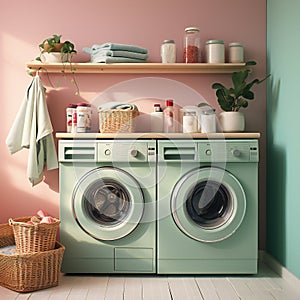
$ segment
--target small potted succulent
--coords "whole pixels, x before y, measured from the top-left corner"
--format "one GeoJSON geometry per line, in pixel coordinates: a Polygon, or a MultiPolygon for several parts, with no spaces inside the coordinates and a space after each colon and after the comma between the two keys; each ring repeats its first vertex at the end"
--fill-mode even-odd
{"type": "MultiPolygon", "coordinates": [[[[232,73],[232,79],[233,87],[227,88],[223,84],[219,83],[213,83],[212,88],[216,90],[216,95],[218,99],[218,102],[223,112],[220,113],[219,118],[220,124],[224,132],[235,132],[244,131],[245,127],[245,118],[243,113],[238,110],[248,107],[248,100],[254,100],[254,94],[251,90],[254,85],[259,84],[266,80],[270,75],[270,74],[261,80],[255,79],[247,83],[246,81],[251,71],[250,69],[246,69],[241,71],[232,73]]],[[[256,61],[248,61],[245,66],[251,66],[256,65],[256,61]]]]}
{"type": "Polygon", "coordinates": [[[70,62],[73,54],[77,53],[77,52],[73,43],[69,41],[66,41],[62,42],[61,39],[61,35],[58,35],[54,34],[53,36],[46,39],[40,44],[39,43],[39,48],[41,52],[40,56],[35,59],[42,62],[70,62]]]}

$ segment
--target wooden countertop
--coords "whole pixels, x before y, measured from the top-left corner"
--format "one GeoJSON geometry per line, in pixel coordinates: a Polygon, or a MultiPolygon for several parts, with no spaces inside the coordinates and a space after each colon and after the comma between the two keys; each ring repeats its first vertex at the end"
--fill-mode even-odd
{"type": "Polygon", "coordinates": [[[56,132],[56,138],[61,139],[256,139],[260,138],[260,132],[245,132],[223,133],[189,133],[191,134],[185,133],[153,133],[149,132],[145,133],[141,132],[129,133],[76,133],[56,132]]]}

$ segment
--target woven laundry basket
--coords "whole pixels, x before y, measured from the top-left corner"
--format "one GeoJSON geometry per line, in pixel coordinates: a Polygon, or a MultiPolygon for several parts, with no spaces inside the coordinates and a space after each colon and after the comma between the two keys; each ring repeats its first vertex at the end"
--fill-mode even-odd
{"type": "Polygon", "coordinates": [[[102,133],[118,133],[116,132],[126,133],[135,132],[135,118],[139,115],[139,111],[136,109],[130,110],[113,109],[109,110],[100,110],[99,113],[99,131],[102,133]]]}
{"type": "Polygon", "coordinates": [[[22,254],[38,252],[42,251],[46,251],[54,249],[57,237],[57,232],[60,224],[60,220],[56,219],[54,223],[47,223],[27,224],[27,221],[39,221],[38,217],[24,217],[22,221],[11,219],[9,219],[9,223],[13,230],[15,240],[16,248],[17,253],[22,254]]]}
{"type": "MultiPolygon", "coordinates": [[[[0,252],[0,285],[4,287],[8,288],[17,292],[30,292],[59,285],[60,274],[60,270],[65,249],[65,247],[56,241],[55,249],[49,251],[23,254],[4,254],[0,252]]],[[[0,224],[0,248],[14,245],[14,235],[12,227],[8,224],[0,224]]]]}

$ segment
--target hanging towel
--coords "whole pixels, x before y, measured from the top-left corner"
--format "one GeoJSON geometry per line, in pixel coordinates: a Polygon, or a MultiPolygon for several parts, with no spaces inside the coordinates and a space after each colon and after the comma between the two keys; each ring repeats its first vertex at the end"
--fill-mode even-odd
{"type": "Polygon", "coordinates": [[[42,85],[39,75],[37,74],[33,79],[27,91],[12,127],[6,139],[6,143],[11,154],[13,154],[19,151],[23,148],[29,148],[27,174],[29,179],[33,186],[39,183],[43,180],[43,170],[46,165],[48,170],[59,168],[58,167],[57,154],[52,133],[53,129],[47,107],[45,93],[45,89],[42,85]]]}

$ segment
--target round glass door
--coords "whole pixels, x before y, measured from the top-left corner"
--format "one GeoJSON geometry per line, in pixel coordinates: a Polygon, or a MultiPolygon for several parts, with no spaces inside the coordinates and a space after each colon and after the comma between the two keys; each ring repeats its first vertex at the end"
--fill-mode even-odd
{"type": "Polygon", "coordinates": [[[142,217],[144,209],[144,197],[139,183],[129,174],[122,170],[117,168],[103,167],[91,171],[84,175],[78,182],[73,193],[73,212],[77,222],[83,230],[93,237],[100,240],[117,240],[127,235],[133,231],[139,223],[142,217]]]}
{"type": "Polygon", "coordinates": [[[231,174],[223,169],[213,168],[204,168],[194,170],[181,178],[175,186],[172,193],[171,208],[173,218],[177,226],[188,236],[196,240],[204,242],[216,242],[226,239],[234,233],[240,225],[244,217],[246,208],[246,198],[242,187],[238,180],[231,174]]]}

